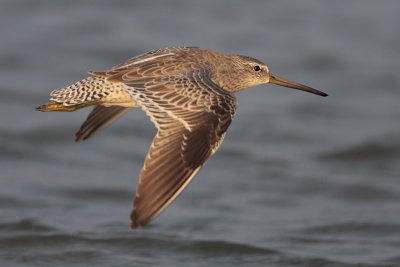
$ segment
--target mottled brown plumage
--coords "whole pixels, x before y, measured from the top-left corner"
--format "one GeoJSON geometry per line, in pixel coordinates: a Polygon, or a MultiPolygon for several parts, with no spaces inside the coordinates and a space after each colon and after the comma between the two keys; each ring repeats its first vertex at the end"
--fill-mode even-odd
{"type": "Polygon", "coordinates": [[[139,107],[144,110],[154,123],[158,130],[146,158],[142,169],[131,216],[132,228],[145,225],[167,207],[187,185],[207,160],[219,147],[236,111],[236,99],[233,93],[260,84],[272,83],[309,92],[323,96],[327,94],[306,86],[286,80],[272,74],[266,65],[260,61],[247,56],[233,55],[192,47],[173,47],[152,51],[133,58],[107,71],[93,71],[91,76],[72,85],[52,92],[50,102],[37,108],[41,111],[73,111],[79,108],[94,105],[94,108],[75,136],[77,141],[85,140],[133,108],[139,107]]]}

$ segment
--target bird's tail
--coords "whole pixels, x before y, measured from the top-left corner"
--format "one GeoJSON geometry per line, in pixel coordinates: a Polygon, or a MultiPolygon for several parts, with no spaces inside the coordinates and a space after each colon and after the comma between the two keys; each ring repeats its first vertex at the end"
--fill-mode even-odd
{"type": "Polygon", "coordinates": [[[100,76],[90,76],[69,86],[55,90],[50,93],[50,102],[36,108],[37,110],[46,112],[49,111],[68,111],[66,112],[74,111],[81,108],[94,105],[117,105],[127,107],[138,107],[138,105],[126,89],[125,85],[121,83],[108,81],[106,77],[100,76]]]}
{"type": "Polygon", "coordinates": [[[54,111],[63,112],[71,112],[76,110],[88,106],[83,104],[70,106],[66,106],[62,103],[52,102],[48,102],[48,103],[41,105],[35,108],[37,111],[48,112],[54,111]]]}
{"type": "Polygon", "coordinates": [[[113,84],[107,82],[106,77],[94,76],[90,76],[69,86],[52,91],[50,94],[51,97],[49,102],[36,108],[36,110],[45,112],[52,111],[63,111],[70,112],[87,106],[100,104],[105,101],[108,95],[113,92],[113,84]]]}

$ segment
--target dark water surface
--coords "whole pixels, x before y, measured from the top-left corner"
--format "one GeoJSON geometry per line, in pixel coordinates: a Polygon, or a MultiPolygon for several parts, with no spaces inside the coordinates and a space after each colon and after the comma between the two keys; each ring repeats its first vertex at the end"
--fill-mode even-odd
{"type": "Polygon", "coordinates": [[[0,2],[0,177],[0,266],[330,266],[400,266],[400,65],[400,1],[161,1],[144,1],[140,4],[129,1],[4,1],[0,2]],[[87,70],[108,68],[147,50],[173,45],[191,45],[249,55],[264,60],[275,74],[313,86],[330,94],[327,98],[271,86],[261,86],[238,94],[239,110],[221,148],[176,202],[147,228],[133,233],[129,230],[129,215],[140,168],[155,131],[149,119],[139,110],[132,112],[87,142],[74,143],[73,135],[90,110],[71,113],[38,113],[33,108],[47,101],[49,92],[83,78],[87,70]]]}

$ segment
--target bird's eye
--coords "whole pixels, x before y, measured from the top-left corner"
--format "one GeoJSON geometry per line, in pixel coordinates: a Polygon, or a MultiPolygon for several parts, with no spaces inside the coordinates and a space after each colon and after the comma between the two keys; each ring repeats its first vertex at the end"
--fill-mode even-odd
{"type": "Polygon", "coordinates": [[[260,66],[256,65],[255,67],[254,65],[254,70],[258,72],[259,71],[261,70],[260,66]]]}

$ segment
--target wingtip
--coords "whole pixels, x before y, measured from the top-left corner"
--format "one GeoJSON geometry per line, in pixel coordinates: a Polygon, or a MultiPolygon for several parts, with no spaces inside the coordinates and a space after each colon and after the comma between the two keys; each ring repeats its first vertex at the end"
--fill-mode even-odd
{"type": "Polygon", "coordinates": [[[86,141],[91,135],[86,132],[82,130],[82,129],[81,127],[77,133],[76,131],[75,138],[75,142],[86,141]]]}
{"type": "Polygon", "coordinates": [[[329,96],[327,93],[321,92],[321,94],[319,94],[323,97],[325,97],[329,96]]]}
{"type": "Polygon", "coordinates": [[[84,141],[85,139],[81,134],[80,136],[79,131],[76,135],[75,133],[75,142],[84,141]]]}
{"type": "Polygon", "coordinates": [[[131,230],[134,231],[138,228],[141,227],[143,228],[144,227],[151,221],[151,217],[149,218],[141,216],[140,215],[138,211],[134,208],[131,213],[130,215],[131,225],[131,230]]]}
{"type": "Polygon", "coordinates": [[[133,210],[132,211],[130,216],[131,224],[131,230],[134,231],[140,226],[144,227],[142,226],[144,225],[140,225],[139,220],[139,215],[135,209],[133,210]]]}

